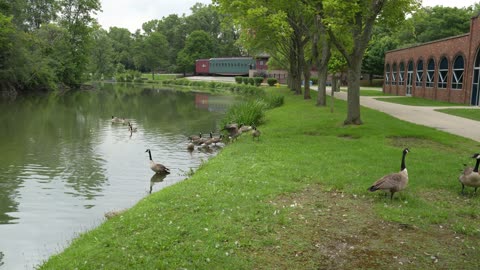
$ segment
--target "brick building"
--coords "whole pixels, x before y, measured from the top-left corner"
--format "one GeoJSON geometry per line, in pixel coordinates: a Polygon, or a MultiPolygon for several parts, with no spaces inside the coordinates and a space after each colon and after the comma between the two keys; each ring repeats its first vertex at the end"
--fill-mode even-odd
{"type": "Polygon", "coordinates": [[[407,48],[388,51],[385,56],[385,76],[383,92],[401,96],[412,96],[457,103],[468,104],[478,106],[480,94],[480,19],[478,15],[471,19],[470,29],[469,33],[422,44],[407,48]]]}

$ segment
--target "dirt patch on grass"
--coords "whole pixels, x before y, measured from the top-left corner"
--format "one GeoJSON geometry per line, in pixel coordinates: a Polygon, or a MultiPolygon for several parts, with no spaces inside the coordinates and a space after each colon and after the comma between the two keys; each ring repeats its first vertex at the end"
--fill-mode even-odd
{"type": "Polygon", "coordinates": [[[410,137],[394,136],[388,138],[391,145],[402,148],[406,147],[415,148],[431,148],[446,151],[453,151],[456,149],[452,147],[447,145],[446,145],[433,141],[421,138],[415,137],[410,137]]]}
{"type": "MultiPolygon", "coordinates": [[[[410,224],[402,224],[387,222],[377,216],[374,209],[375,201],[381,198],[373,195],[371,199],[335,192],[322,190],[321,186],[313,185],[301,192],[285,195],[271,202],[284,217],[284,221],[272,228],[275,241],[265,247],[253,251],[257,269],[416,269],[478,269],[480,265],[479,238],[460,235],[440,226],[432,226],[427,229],[422,229],[410,224]]],[[[385,200],[386,204],[399,203],[385,200]]]]}
{"type": "Polygon", "coordinates": [[[350,140],[358,139],[361,137],[357,135],[345,134],[341,134],[339,135],[338,136],[338,137],[343,139],[350,140]]]}

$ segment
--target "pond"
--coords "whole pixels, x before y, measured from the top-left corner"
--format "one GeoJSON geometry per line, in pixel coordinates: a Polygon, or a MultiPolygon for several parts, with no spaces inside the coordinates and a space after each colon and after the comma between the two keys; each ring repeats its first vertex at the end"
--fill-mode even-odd
{"type": "Polygon", "coordinates": [[[83,91],[67,93],[62,95],[51,94],[21,97],[14,101],[1,101],[0,110],[0,198],[0,269],[32,269],[51,255],[61,251],[77,235],[93,228],[103,222],[105,213],[129,208],[149,194],[185,179],[189,173],[220,150],[202,151],[196,149],[190,153],[186,148],[187,136],[201,132],[206,133],[216,130],[226,109],[236,100],[230,96],[211,96],[206,94],[180,92],[148,86],[118,85],[107,84],[97,91],[83,91]],[[170,168],[171,174],[164,179],[156,177],[149,167],[149,158],[146,149],[151,149],[154,160],[170,168]],[[125,118],[138,128],[137,132],[129,133],[127,125],[111,123],[112,115],[125,118]]]}

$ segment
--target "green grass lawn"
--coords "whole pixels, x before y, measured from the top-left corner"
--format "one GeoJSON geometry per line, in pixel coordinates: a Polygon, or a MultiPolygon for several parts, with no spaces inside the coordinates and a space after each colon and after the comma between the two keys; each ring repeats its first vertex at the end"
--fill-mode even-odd
{"type": "Polygon", "coordinates": [[[39,269],[397,269],[478,269],[480,261],[480,194],[473,196],[471,187],[465,196],[460,194],[461,187],[457,179],[464,164],[474,165],[470,155],[480,147],[480,143],[429,128],[405,122],[368,108],[362,108],[363,126],[342,126],[347,110],[345,101],[335,100],[335,112],[330,114],[330,107],[314,107],[316,98],[307,101],[285,89],[271,88],[285,95],[285,105],[266,112],[265,124],[259,127],[262,133],[259,141],[253,141],[250,135],[245,134],[201,167],[188,179],[148,196],[130,210],[103,223],[96,229],[79,236],[61,254],[52,257],[39,269]],[[400,169],[401,152],[405,146],[411,150],[406,159],[410,180],[408,187],[391,201],[380,193],[371,193],[366,190],[377,178],[400,169]]]}
{"type": "MultiPolygon", "coordinates": [[[[170,80],[178,77],[177,76],[176,74],[156,74],[154,75],[155,81],[170,80]]],[[[152,74],[150,73],[142,73],[142,78],[144,78],[148,80],[152,80],[152,74]]]]}
{"type": "Polygon", "coordinates": [[[462,104],[452,103],[440,101],[425,99],[417,97],[394,97],[390,98],[376,98],[377,100],[394,103],[406,105],[417,106],[463,106],[462,104]]]}
{"type": "MultiPolygon", "coordinates": [[[[377,90],[375,89],[361,88],[360,91],[360,96],[392,96],[394,95],[388,93],[384,93],[380,90],[382,89],[377,90]]],[[[341,91],[346,92],[347,92],[347,89],[345,88],[341,88],[341,91]]]]}
{"type": "Polygon", "coordinates": [[[439,109],[436,111],[453,115],[478,121],[480,121],[480,110],[476,108],[471,108],[473,109],[439,109]]]}

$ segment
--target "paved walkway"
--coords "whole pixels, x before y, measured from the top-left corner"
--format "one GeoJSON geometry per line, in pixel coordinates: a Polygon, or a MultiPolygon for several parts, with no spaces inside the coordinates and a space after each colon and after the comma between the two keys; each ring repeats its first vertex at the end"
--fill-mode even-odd
{"type": "MultiPolygon", "coordinates": [[[[435,128],[447,132],[471,139],[480,142],[480,122],[435,111],[435,109],[448,108],[459,108],[480,109],[479,107],[464,106],[456,107],[439,107],[411,106],[398,104],[376,100],[376,97],[366,96],[360,96],[360,105],[367,107],[389,114],[399,119],[418,124],[435,128]]],[[[347,100],[347,92],[336,92],[335,97],[340,99],[347,100]]],[[[330,89],[327,89],[327,93],[330,94],[330,89]]]]}

